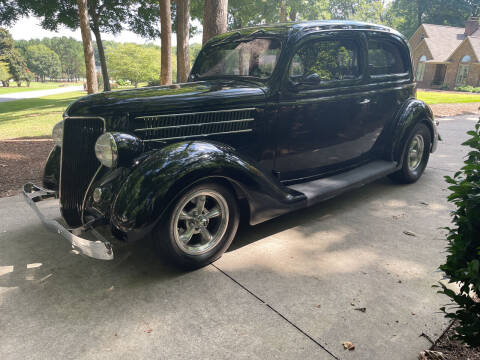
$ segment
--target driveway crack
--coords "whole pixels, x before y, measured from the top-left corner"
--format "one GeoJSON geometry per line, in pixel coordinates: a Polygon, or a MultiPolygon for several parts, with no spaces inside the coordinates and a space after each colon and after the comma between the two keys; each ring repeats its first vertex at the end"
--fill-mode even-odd
{"type": "Polygon", "coordinates": [[[212,266],[239,286],[266,306],[272,311],[288,323],[298,331],[333,357],[334,359],[339,360],[339,358],[321,344],[305,331],[298,326],[294,323],[272,306],[249,289],[234,278],[230,275],[212,263],[211,266],[212,266]]]}

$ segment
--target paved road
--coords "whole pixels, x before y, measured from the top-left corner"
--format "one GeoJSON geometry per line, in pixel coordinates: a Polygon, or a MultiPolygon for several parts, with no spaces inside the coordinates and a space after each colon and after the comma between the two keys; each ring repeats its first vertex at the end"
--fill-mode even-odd
{"type": "Polygon", "coordinates": [[[40,90],[20,92],[14,93],[4,94],[0,95],[0,102],[5,102],[17,100],[22,99],[33,98],[37,98],[46,96],[83,90],[83,86],[68,86],[66,87],[56,88],[54,89],[40,90]]]}
{"type": "Polygon", "coordinates": [[[416,359],[419,352],[430,345],[422,333],[436,339],[448,325],[437,309],[447,301],[430,286],[442,277],[436,270],[444,258],[445,234],[440,228],[448,224],[451,205],[446,202],[447,189],[443,177],[459,169],[465,150],[458,145],[465,139],[464,133],[474,125],[475,117],[464,116],[453,119],[442,119],[440,127],[444,140],[422,179],[416,184],[405,186],[396,185],[385,179],[322,204],[253,227],[243,226],[231,250],[213,265],[191,273],[182,273],[158,263],[148,245],[121,249],[113,262],[102,262],[70,254],[67,244],[43,228],[36,216],[18,196],[0,199],[0,358],[7,359],[277,359],[416,359]],[[345,351],[342,346],[343,341],[352,341],[356,347],[354,351],[345,351]],[[416,236],[407,236],[404,231],[413,232],[416,236]]]}

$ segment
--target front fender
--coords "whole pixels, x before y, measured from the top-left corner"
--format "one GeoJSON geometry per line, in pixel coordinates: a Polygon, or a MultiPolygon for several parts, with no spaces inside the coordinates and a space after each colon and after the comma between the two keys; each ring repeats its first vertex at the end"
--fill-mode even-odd
{"type": "Polygon", "coordinates": [[[60,169],[61,149],[59,146],[55,145],[51,151],[46,162],[44,167],[43,180],[43,184],[44,188],[51,190],[58,191],[60,173],[60,169]]]}
{"type": "Polygon", "coordinates": [[[392,144],[390,156],[392,160],[399,162],[401,161],[405,143],[413,128],[418,122],[424,122],[430,128],[432,139],[432,145],[431,152],[435,151],[438,141],[438,133],[434,118],[432,111],[428,105],[422,101],[411,97],[402,108],[395,121],[392,134],[392,144]]]}
{"type": "Polygon", "coordinates": [[[300,207],[300,203],[305,200],[303,195],[299,193],[284,187],[271,176],[267,176],[264,172],[257,168],[252,161],[246,159],[229,146],[217,143],[205,141],[191,141],[172,144],[155,151],[137,166],[128,177],[122,186],[114,201],[111,219],[112,225],[127,235],[127,241],[134,241],[145,236],[161,219],[165,211],[180,194],[187,188],[200,181],[210,178],[221,178],[225,179],[241,190],[246,197],[250,208],[250,222],[254,224],[272,218],[295,208],[300,207]]]}

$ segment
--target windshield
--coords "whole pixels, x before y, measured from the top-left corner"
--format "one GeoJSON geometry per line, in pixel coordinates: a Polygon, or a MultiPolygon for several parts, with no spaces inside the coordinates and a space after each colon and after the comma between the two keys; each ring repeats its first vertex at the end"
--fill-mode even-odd
{"type": "Polygon", "coordinates": [[[196,79],[209,77],[228,76],[245,76],[265,79],[270,77],[274,69],[281,50],[281,44],[279,40],[275,39],[258,38],[253,40],[243,41],[234,41],[222,44],[215,45],[202,51],[196,63],[193,75],[196,79]]]}

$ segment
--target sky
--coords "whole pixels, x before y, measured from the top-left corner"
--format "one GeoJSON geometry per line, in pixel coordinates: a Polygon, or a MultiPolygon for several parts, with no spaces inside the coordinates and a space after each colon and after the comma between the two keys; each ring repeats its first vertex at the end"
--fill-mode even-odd
{"type": "MultiPolygon", "coordinates": [[[[45,37],[65,36],[74,38],[81,41],[81,34],[80,29],[73,31],[65,27],[59,28],[59,32],[55,32],[44,30],[40,25],[40,19],[33,17],[26,18],[23,18],[16,23],[13,27],[8,28],[14,39],[15,40],[20,40],[41,39],[45,37]]],[[[129,31],[125,31],[115,36],[108,34],[102,34],[102,40],[114,40],[120,42],[132,42],[140,44],[151,42],[160,45],[160,38],[153,41],[149,39],[143,38],[129,31]]],[[[190,43],[202,43],[202,33],[200,32],[190,39],[190,43]]],[[[172,35],[172,45],[176,46],[176,36],[172,35]]],[[[201,28],[200,23],[194,23],[197,28],[201,28]]],[[[92,35],[92,40],[94,40],[93,33],[92,35]]]]}

